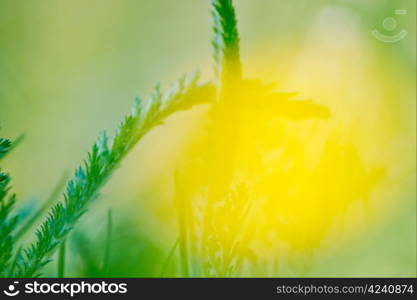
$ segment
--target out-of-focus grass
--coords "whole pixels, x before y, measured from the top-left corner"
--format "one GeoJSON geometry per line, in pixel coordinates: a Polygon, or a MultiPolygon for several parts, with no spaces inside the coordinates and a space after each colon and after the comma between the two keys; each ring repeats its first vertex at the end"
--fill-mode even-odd
{"type": "MultiPolygon", "coordinates": [[[[24,1],[3,0],[0,4],[0,115],[2,134],[13,137],[25,132],[27,139],[3,165],[13,174],[13,186],[22,199],[34,196],[46,197],[64,169],[72,168],[78,163],[99,131],[112,126],[128,108],[133,96],[146,94],[156,81],[170,82],[184,71],[199,66],[209,75],[210,65],[210,27],[207,2],[184,0],[176,1],[24,1]]],[[[366,161],[375,163],[396,162],[390,166],[391,176],[384,184],[397,186],[389,204],[378,206],[378,194],[373,207],[384,216],[387,210],[399,211],[384,218],[380,226],[374,225],[346,251],[327,254],[303,271],[306,275],[390,276],[415,275],[415,185],[413,180],[415,172],[415,52],[415,0],[391,1],[296,1],[257,1],[244,0],[236,2],[242,36],[242,57],[248,63],[246,72],[252,76],[277,81],[280,88],[295,90],[329,105],[344,127],[357,126],[355,138],[366,161]],[[408,37],[396,44],[383,44],[371,35],[372,28],[381,29],[382,20],[398,8],[407,10],[407,15],[399,17],[399,26],[409,31],[408,37]],[[353,126],[352,113],[357,123],[353,126]]],[[[68,258],[69,276],[102,276],[100,255],[104,255],[104,242],[99,234],[105,232],[105,221],[98,229],[95,220],[104,220],[108,206],[115,208],[114,235],[110,263],[111,276],[157,276],[165,258],[175,240],[175,210],[172,204],[172,172],[188,138],[202,127],[200,119],[206,116],[204,107],[172,117],[167,126],[156,129],[134,152],[105,191],[104,200],[90,216],[91,222],[86,222],[81,236],[74,235],[74,241],[87,239],[90,243],[83,243],[86,261],[73,254],[68,258]]],[[[266,267],[259,267],[259,273],[253,271],[249,276],[278,275],[266,267]]],[[[283,275],[300,269],[288,262],[283,275]]],[[[48,275],[56,276],[56,266],[51,266],[48,275]]],[[[168,274],[174,276],[173,261],[168,274]]],[[[76,250],[77,245],[71,244],[68,249],[76,250]]]]}

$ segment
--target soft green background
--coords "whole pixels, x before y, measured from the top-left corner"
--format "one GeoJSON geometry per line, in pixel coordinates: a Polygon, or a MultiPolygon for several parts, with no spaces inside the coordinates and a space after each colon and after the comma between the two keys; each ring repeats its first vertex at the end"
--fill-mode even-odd
{"type": "MultiPolygon", "coordinates": [[[[82,159],[99,132],[104,129],[112,129],[129,108],[135,95],[145,96],[158,81],[165,87],[184,73],[200,68],[205,79],[211,77],[210,20],[208,1],[178,0],[118,0],[0,0],[0,105],[1,135],[13,138],[23,133],[27,136],[2,167],[10,171],[21,208],[30,208],[43,201],[65,170],[72,170],[82,159]]],[[[262,69],[263,74],[272,73],[278,78],[292,67],[288,51],[302,49],[309,31],[325,8],[335,8],[356,22],[360,30],[356,33],[364,44],[367,54],[379,62],[387,81],[381,82],[381,93],[388,86],[393,86],[406,92],[392,101],[409,111],[404,117],[410,125],[415,123],[415,101],[416,59],[415,54],[416,2],[412,0],[394,1],[384,0],[297,0],[237,0],[236,4],[241,35],[242,58],[247,61],[247,72],[254,76],[262,69]],[[400,18],[399,26],[410,32],[403,41],[392,45],[384,44],[372,37],[371,32],[375,27],[381,30],[381,21],[398,8],[407,9],[407,15],[400,18]],[[262,57],[253,57],[252,53],[262,53],[267,57],[275,57],[276,61],[267,63],[262,57]],[[279,61],[285,53],[286,62],[279,61]]],[[[165,166],[181,151],[181,141],[191,132],[179,130],[183,122],[174,117],[169,128],[159,128],[135,150],[105,189],[102,198],[88,214],[81,231],[91,244],[83,255],[88,265],[83,271],[81,260],[75,253],[71,255],[72,263],[68,270],[71,276],[98,275],[93,262],[100,264],[101,251],[107,209],[112,206],[116,227],[111,276],[157,276],[163,260],[172,244],[172,238],[158,223],[158,214],[166,215],[166,206],[170,207],[163,194],[169,187],[165,166]]],[[[398,212],[381,226],[370,229],[366,238],[359,238],[350,246],[316,262],[306,276],[416,276],[416,237],[415,168],[410,166],[413,174],[404,179],[404,191],[400,195],[398,212]]],[[[192,113],[182,113],[183,119],[192,122],[200,116],[198,110],[192,113]]],[[[406,150],[415,154],[415,130],[406,150]]],[[[324,20],[330,34],[338,25],[331,20],[324,20]]],[[[332,38],[336,42],[345,38],[337,30],[332,38]]],[[[56,268],[51,264],[48,274],[53,276],[56,268]]],[[[89,243],[74,243],[73,247],[89,243]]],[[[409,163],[416,166],[414,157],[409,163]]]]}

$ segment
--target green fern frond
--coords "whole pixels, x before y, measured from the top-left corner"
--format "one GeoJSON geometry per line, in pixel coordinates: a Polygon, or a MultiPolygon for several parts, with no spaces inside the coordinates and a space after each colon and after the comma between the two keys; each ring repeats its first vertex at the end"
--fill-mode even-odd
{"type": "Polygon", "coordinates": [[[25,136],[26,135],[22,134],[11,142],[9,139],[1,138],[0,139],[0,160],[2,159],[8,154],[24,140],[25,136]]]}
{"type": "Polygon", "coordinates": [[[215,64],[215,71],[217,78],[221,79],[222,81],[229,76],[241,77],[241,70],[239,36],[237,25],[237,20],[232,0],[212,0],[211,3],[212,10],[213,30],[214,34],[212,42],[213,50],[213,56],[215,64]]]}
{"type": "Polygon", "coordinates": [[[12,145],[11,141],[9,139],[1,138],[0,139],[0,159],[2,159],[9,151],[12,145]]]}
{"type": "Polygon", "coordinates": [[[24,251],[24,257],[18,263],[16,277],[35,277],[40,276],[40,269],[50,261],[50,257],[72,229],[78,220],[86,211],[89,203],[98,197],[100,189],[120,164],[122,160],[144,135],[153,128],[163,123],[164,119],[175,112],[188,109],[195,105],[208,102],[212,99],[213,87],[209,84],[200,86],[196,83],[199,77],[197,73],[188,80],[183,76],[166,95],[162,95],[158,85],[146,103],[142,103],[140,99],[136,99],[132,112],[125,118],[118,128],[111,143],[108,142],[107,134],[103,132],[96,143],[92,147],[83,165],[77,168],[73,179],[69,181],[64,196],[64,201],[55,205],[37,232],[37,241],[24,251]]]}
{"type": "MultiPolygon", "coordinates": [[[[12,255],[14,240],[11,232],[15,229],[16,223],[16,217],[10,218],[10,212],[15,202],[15,195],[7,196],[10,189],[9,182],[10,184],[10,176],[0,171],[0,277],[4,277],[6,271],[8,267],[12,255]]],[[[7,139],[0,138],[0,158],[4,157],[9,150],[11,149],[12,145],[11,141],[7,139]]]]}

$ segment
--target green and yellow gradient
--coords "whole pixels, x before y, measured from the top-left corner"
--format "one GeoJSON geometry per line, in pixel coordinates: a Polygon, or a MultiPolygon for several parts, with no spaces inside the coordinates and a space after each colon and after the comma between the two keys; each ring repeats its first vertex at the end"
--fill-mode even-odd
{"type": "MultiPolygon", "coordinates": [[[[214,80],[218,91],[212,105],[202,105],[190,111],[175,114],[164,125],[153,130],[131,154],[105,188],[101,199],[89,211],[68,242],[66,276],[246,276],[416,276],[416,91],[415,0],[381,1],[301,1],[243,0],[234,1],[239,31],[225,37],[223,17],[233,15],[233,7],[214,8],[215,33],[214,38],[215,72],[211,60],[210,1],[173,1],[21,1],[1,0],[0,7],[0,116],[2,135],[13,137],[25,132],[26,139],[3,164],[11,173],[22,211],[41,204],[65,169],[70,170],[79,162],[99,131],[112,127],[128,108],[134,96],[147,94],[156,82],[168,83],[186,71],[199,67],[205,80],[214,80]],[[373,29],[393,35],[382,26],[385,17],[396,17],[399,28],[409,31],[405,38],[395,43],[385,43],[372,36],[373,29]],[[100,257],[104,255],[107,211],[110,207],[114,218],[108,268],[104,274],[100,257]],[[394,9],[406,9],[407,15],[395,16],[394,9]]],[[[51,264],[45,275],[56,276],[56,266],[51,264]]],[[[219,7],[228,1],[212,1],[219,7]]]]}

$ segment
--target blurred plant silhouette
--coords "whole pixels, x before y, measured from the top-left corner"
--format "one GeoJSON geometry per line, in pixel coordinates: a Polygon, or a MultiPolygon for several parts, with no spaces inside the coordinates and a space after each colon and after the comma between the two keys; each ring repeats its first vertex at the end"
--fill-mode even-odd
{"type": "MultiPolygon", "coordinates": [[[[12,212],[16,195],[10,195],[10,174],[0,172],[0,277],[40,277],[54,260],[58,268],[57,276],[64,277],[69,263],[78,275],[84,277],[129,277],[146,276],[211,277],[307,275],[318,251],[326,243],[337,248],[335,236],[342,235],[341,226],[352,236],[361,230],[355,211],[356,206],[367,207],[371,193],[385,177],[387,173],[385,166],[367,164],[357,144],[348,137],[351,132],[335,126],[323,129],[322,124],[333,120],[329,106],[315,97],[315,102],[295,92],[283,91],[275,84],[247,74],[242,59],[237,15],[232,0],[210,0],[212,27],[212,57],[214,64],[214,79],[207,82],[201,82],[199,72],[180,78],[167,93],[162,93],[158,84],[146,101],[136,100],[131,112],[125,117],[112,136],[102,133],[66,185],[62,200],[54,203],[60,183],[42,208],[38,208],[29,216],[12,212]],[[172,204],[175,209],[170,211],[178,226],[171,229],[175,236],[170,249],[164,252],[155,243],[155,233],[142,228],[140,235],[130,229],[136,225],[132,218],[140,218],[139,213],[131,210],[122,218],[115,218],[112,209],[98,236],[77,227],[83,215],[95,211],[89,206],[99,197],[102,189],[135,146],[151,131],[177,112],[190,109],[199,105],[208,107],[208,120],[204,128],[189,140],[182,157],[174,166],[172,204]],[[20,237],[35,225],[36,230],[28,245],[20,237]],[[45,208],[50,208],[46,218],[41,220],[45,208]]],[[[21,139],[14,142],[0,138],[0,162],[21,139]]]]}

